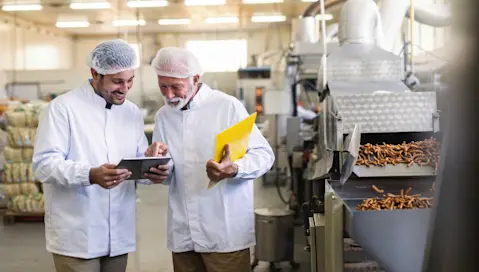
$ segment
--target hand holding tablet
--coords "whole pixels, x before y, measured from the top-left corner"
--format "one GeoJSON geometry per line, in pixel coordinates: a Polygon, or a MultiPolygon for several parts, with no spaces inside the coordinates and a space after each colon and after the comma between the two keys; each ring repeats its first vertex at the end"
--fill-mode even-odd
{"type": "Polygon", "coordinates": [[[167,177],[169,173],[168,168],[169,170],[168,164],[171,158],[167,157],[143,157],[139,158],[125,158],[117,165],[116,169],[127,169],[131,173],[130,180],[147,179],[151,180],[155,183],[161,183],[167,177]],[[161,177],[166,176],[163,180],[161,177]]]}

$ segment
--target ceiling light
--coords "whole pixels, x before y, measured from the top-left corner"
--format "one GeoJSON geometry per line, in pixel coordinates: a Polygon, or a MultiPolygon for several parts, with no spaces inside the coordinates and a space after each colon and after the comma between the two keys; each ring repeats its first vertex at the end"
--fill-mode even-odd
{"type": "Polygon", "coordinates": [[[281,3],[284,1],[282,0],[243,0],[243,4],[264,4],[277,3],[281,3]]]}
{"type": "Polygon", "coordinates": [[[282,15],[277,15],[263,16],[257,15],[259,16],[252,16],[251,21],[256,23],[269,22],[282,22],[286,20],[286,16],[282,15]]]}
{"type": "Polygon", "coordinates": [[[185,5],[190,6],[197,6],[214,5],[225,5],[225,0],[185,0],[184,3],[185,5]]]}
{"type": "Polygon", "coordinates": [[[316,2],[319,0],[302,0],[302,2],[316,2]]]}
{"type": "Polygon", "coordinates": [[[113,25],[118,27],[119,26],[130,26],[145,25],[145,20],[116,20],[112,22],[113,25]]]}
{"type": "Polygon", "coordinates": [[[3,5],[2,8],[3,11],[34,11],[41,10],[42,8],[42,6],[38,4],[21,4],[15,5],[17,4],[14,4],[10,5],[3,5]]]}
{"type": "Polygon", "coordinates": [[[159,0],[145,1],[139,0],[141,1],[134,0],[136,1],[128,1],[127,3],[128,7],[133,8],[153,7],[163,7],[168,5],[168,1],[164,0],[159,0]]]}
{"type": "Polygon", "coordinates": [[[57,21],[56,23],[56,27],[59,28],[76,28],[87,27],[89,26],[89,22],[87,21],[57,21]]]}
{"type": "Polygon", "coordinates": [[[179,19],[160,19],[158,20],[158,24],[163,25],[183,25],[190,24],[191,22],[191,20],[186,18],[183,18],[179,19]]]}
{"type": "Polygon", "coordinates": [[[205,23],[212,24],[229,23],[237,23],[239,22],[239,18],[237,17],[211,17],[205,19],[205,23]]]}
{"type": "MultiPolygon", "coordinates": [[[[324,16],[324,20],[329,21],[327,20],[331,20],[333,19],[333,15],[331,14],[325,14],[324,16]]],[[[320,14],[315,16],[316,20],[320,20],[322,19],[322,15],[320,14]]]]}
{"type": "Polygon", "coordinates": [[[82,3],[79,2],[75,3],[71,3],[70,6],[71,9],[106,9],[110,8],[110,3],[108,2],[84,2],[82,3]]]}

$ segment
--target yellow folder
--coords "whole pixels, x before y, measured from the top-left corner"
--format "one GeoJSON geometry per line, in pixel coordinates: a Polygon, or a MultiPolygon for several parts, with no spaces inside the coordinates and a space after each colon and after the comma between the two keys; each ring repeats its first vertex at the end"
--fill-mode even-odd
{"type": "Polygon", "coordinates": [[[249,136],[251,132],[256,119],[257,113],[255,112],[246,118],[227,129],[223,131],[216,136],[216,140],[214,160],[219,163],[223,157],[224,146],[228,144],[230,145],[230,155],[233,162],[243,157],[246,153],[249,141],[249,136]]]}
{"type": "MultiPolygon", "coordinates": [[[[223,157],[224,149],[225,145],[230,144],[230,157],[233,162],[243,157],[246,153],[249,141],[249,137],[256,119],[257,114],[256,112],[234,125],[218,134],[216,137],[216,141],[214,157],[214,162],[220,163],[223,157]]],[[[208,185],[208,189],[212,188],[217,182],[210,181],[208,185]]]]}

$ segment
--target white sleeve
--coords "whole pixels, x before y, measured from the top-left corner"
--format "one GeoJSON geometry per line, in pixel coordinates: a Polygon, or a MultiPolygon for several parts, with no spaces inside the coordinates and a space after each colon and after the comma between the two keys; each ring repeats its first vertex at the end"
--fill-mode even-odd
{"type": "MultiPolygon", "coordinates": [[[[246,155],[234,162],[238,165],[238,172],[234,179],[256,179],[262,176],[271,169],[275,160],[275,156],[273,150],[256,125],[254,125],[250,137],[246,155]]],[[[249,115],[243,105],[239,101],[235,100],[234,104],[234,114],[231,126],[232,125],[248,117],[249,115]]]]}
{"type": "MultiPolygon", "coordinates": [[[[144,120],[142,116],[140,114],[140,117],[138,121],[139,125],[139,130],[140,136],[137,145],[137,153],[136,157],[145,157],[145,153],[148,147],[148,141],[144,131],[144,120]]],[[[154,184],[148,179],[140,179],[135,181],[139,184],[148,185],[154,184]]]]}
{"type": "Polygon", "coordinates": [[[67,112],[61,105],[51,102],[42,112],[36,134],[36,138],[34,146],[33,163],[33,170],[35,178],[43,183],[49,183],[67,186],[82,186],[90,185],[89,175],[91,166],[88,162],[77,162],[67,159],[71,138],[70,132],[71,128],[67,112]]]}
{"type": "MultiPolygon", "coordinates": [[[[163,124],[161,121],[161,114],[158,113],[155,117],[155,125],[152,137],[152,142],[162,142],[168,145],[167,141],[165,139],[163,124]]],[[[169,170],[170,174],[165,181],[160,184],[166,185],[170,185],[172,181],[174,178],[174,165],[173,158],[168,162],[169,170]]],[[[171,158],[171,155],[168,153],[166,156],[171,158]]]]}

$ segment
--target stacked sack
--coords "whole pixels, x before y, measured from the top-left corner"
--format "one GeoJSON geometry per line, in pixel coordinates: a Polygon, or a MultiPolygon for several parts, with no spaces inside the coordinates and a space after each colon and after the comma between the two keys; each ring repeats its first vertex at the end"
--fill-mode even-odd
{"type": "Polygon", "coordinates": [[[5,163],[4,168],[4,194],[9,199],[8,208],[14,212],[33,213],[40,213],[44,211],[44,206],[43,195],[41,192],[41,188],[34,178],[32,167],[33,146],[35,139],[39,116],[45,104],[27,104],[20,107],[8,110],[5,114],[7,122],[8,144],[4,150],[5,163]]]}

